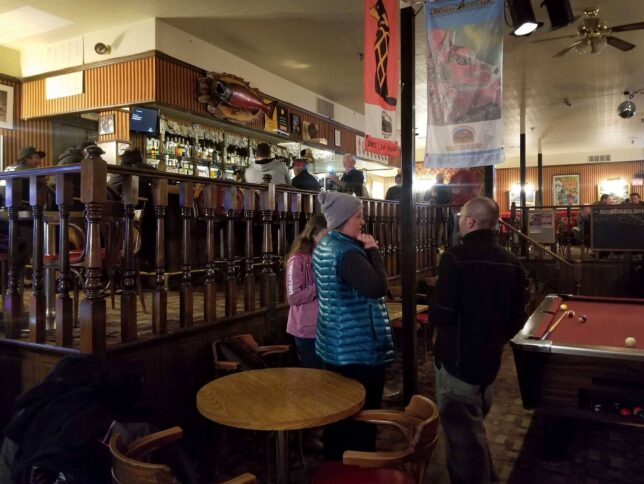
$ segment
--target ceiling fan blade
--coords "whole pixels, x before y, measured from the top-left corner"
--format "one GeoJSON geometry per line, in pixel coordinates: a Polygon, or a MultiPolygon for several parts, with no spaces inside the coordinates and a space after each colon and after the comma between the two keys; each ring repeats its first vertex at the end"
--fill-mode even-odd
{"type": "Polygon", "coordinates": [[[638,23],[626,24],[612,27],[608,28],[613,32],[620,32],[637,30],[644,29],[644,22],[636,22],[638,23]]]}
{"type": "Polygon", "coordinates": [[[539,43],[551,41],[565,39],[576,38],[579,36],[576,34],[572,35],[553,37],[545,39],[535,40],[531,42],[533,43],[539,43]]]}
{"type": "Polygon", "coordinates": [[[637,46],[633,44],[613,36],[607,36],[606,38],[608,44],[619,49],[623,51],[628,51],[636,47],[637,46]]]}
{"type": "Polygon", "coordinates": [[[584,42],[584,40],[580,40],[575,42],[566,48],[554,55],[553,57],[561,57],[568,53],[568,52],[584,42]]]}

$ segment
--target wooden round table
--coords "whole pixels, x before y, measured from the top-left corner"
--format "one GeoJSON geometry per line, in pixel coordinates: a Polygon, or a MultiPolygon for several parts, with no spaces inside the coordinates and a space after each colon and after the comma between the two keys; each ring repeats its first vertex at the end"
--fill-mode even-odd
{"type": "Polygon", "coordinates": [[[286,431],[317,427],[336,422],[357,413],[364,405],[365,395],[364,387],[358,382],[329,371],[303,368],[273,368],[245,371],[226,376],[212,381],[200,389],[196,397],[198,410],[205,417],[217,423],[237,428],[277,432],[277,481],[284,484],[287,478],[288,458],[286,431]]]}

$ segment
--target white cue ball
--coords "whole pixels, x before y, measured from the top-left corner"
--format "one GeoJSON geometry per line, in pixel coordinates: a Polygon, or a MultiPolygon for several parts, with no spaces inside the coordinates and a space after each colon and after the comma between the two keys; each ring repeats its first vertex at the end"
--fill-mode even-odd
{"type": "Polygon", "coordinates": [[[637,342],[635,338],[633,337],[627,337],[625,340],[625,345],[628,347],[633,347],[635,346],[637,342]]]}

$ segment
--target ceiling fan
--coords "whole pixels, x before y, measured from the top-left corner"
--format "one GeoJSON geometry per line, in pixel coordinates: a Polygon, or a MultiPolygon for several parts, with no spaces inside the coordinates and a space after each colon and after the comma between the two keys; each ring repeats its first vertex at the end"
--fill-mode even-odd
{"type": "Polygon", "coordinates": [[[584,10],[584,15],[583,22],[578,26],[578,34],[534,41],[535,42],[543,42],[571,38],[577,39],[569,46],[555,54],[554,57],[561,57],[574,49],[580,54],[587,53],[596,54],[602,51],[607,44],[623,51],[627,51],[636,47],[636,45],[618,38],[611,35],[612,33],[630,31],[644,29],[644,22],[640,22],[629,24],[608,27],[606,22],[600,19],[598,15],[599,9],[595,7],[584,10]]]}

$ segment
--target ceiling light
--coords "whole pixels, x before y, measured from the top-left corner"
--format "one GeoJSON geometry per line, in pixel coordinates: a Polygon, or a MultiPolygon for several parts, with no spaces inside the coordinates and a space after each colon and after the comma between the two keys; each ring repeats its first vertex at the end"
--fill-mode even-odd
{"type": "Polygon", "coordinates": [[[591,50],[591,44],[589,40],[588,39],[584,39],[583,41],[575,46],[575,51],[580,54],[584,54],[590,52],[591,50]]]}
{"type": "Polygon", "coordinates": [[[552,30],[558,29],[567,25],[575,21],[577,19],[574,15],[570,4],[570,0],[544,0],[543,4],[545,4],[550,22],[552,30]]]}
{"type": "Polygon", "coordinates": [[[591,54],[597,54],[603,51],[607,44],[607,40],[606,37],[600,36],[602,37],[591,38],[590,45],[591,43],[591,54]]]}
{"type": "Polygon", "coordinates": [[[529,35],[542,25],[542,23],[536,21],[530,0],[506,0],[514,28],[513,35],[520,36],[529,35]]]}

